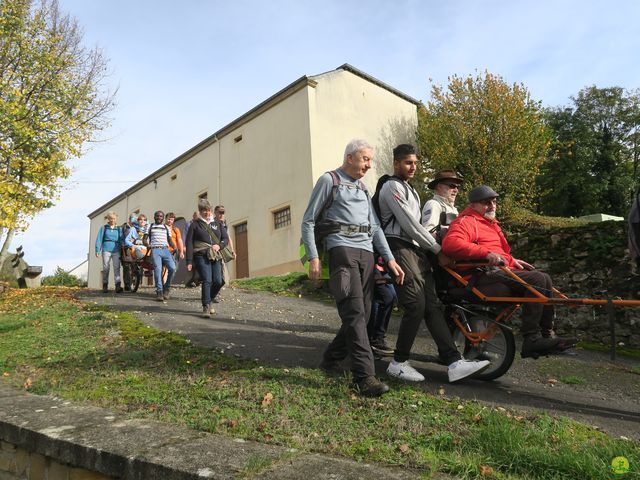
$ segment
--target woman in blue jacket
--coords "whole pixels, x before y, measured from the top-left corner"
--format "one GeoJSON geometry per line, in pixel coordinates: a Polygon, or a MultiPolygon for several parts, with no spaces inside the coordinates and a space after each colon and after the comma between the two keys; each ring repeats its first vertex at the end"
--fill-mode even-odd
{"type": "Polygon", "coordinates": [[[121,286],[120,269],[120,260],[121,248],[123,241],[122,230],[117,224],[117,214],[111,210],[105,217],[107,224],[100,228],[96,240],[95,249],[96,257],[102,256],[103,293],[108,293],[108,286],[110,263],[110,259],[113,264],[115,287],[115,292],[118,293],[124,292],[121,286]]]}

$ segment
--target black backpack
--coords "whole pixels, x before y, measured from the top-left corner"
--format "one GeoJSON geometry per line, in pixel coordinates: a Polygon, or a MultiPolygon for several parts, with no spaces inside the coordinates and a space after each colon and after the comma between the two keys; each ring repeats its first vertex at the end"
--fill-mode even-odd
{"type": "Polygon", "coordinates": [[[381,223],[380,227],[383,231],[394,218],[393,216],[386,222],[382,223],[381,213],[380,208],[379,199],[381,190],[385,183],[391,180],[401,183],[404,187],[407,198],[409,197],[410,192],[406,182],[399,178],[394,175],[383,174],[379,179],[377,183],[375,192],[371,199],[372,204],[378,218],[381,223]]]}

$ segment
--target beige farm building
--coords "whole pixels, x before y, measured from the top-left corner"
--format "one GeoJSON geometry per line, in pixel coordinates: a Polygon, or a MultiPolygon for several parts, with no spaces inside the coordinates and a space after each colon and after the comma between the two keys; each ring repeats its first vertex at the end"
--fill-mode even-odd
{"type": "MultiPolygon", "coordinates": [[[[341,164],[345,145],[353,138],[366,138],[376,149],[375,165],[363,180],[373,190],[378,176],[391,168],[390,153],[395,144],[415,141],[418,101],[345,63],[335,70],[315,76],[303,76],[88,215],[90,219],[90,253],[106,212],[112,210],[123,220],[132,212],[144,212],[149,218],[155,210],[171,211],[189,220],[200,196],[206,196],[213,205],[225,204],[227,223],[238,254],[238,260],[229,264],[232,278],[278,274],[302,269],[298,257],[301,220],[312,188],[319,175],[341,164]]],[[[101,287],[101,260],[89,254],[89,287],[101,287]]],[[[181,264],[174,283],[184,280],[185,266],[181,264]]]]}

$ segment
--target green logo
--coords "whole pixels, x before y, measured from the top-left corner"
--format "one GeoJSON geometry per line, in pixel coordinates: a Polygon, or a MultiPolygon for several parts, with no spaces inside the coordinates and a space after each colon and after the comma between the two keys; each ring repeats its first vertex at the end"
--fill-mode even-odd
{"type": "Polygon", "coordinates": [[[613,458],[611,462],[611,466],[612,472],[616,475],[623,475],[629,471],[629,462],[627,458],[623,456],[618,456],[613,458]]]}

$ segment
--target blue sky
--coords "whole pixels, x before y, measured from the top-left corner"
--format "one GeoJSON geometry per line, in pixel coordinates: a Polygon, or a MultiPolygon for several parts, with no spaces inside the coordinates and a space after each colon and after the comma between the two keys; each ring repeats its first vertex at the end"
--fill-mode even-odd
{"type": "Polygon", "coordinates": [[[28,263],[43,266],[45,273],[52,273],[57,265],[69,269],[85,260],[90,246],[88,213],[301,76],[318,74],[348,63],[424,102],[429,100],[430,80],[445,86],[449,75],[465,76],[485,69],[510,81],[522,83],[546,106],[564,106],[581,88],[591,85],[606,87],[615,85],[633,89],[640,87],[640,37],[637,26],[640,20],[640,1],[540,1],[404,0],[374,1],[330,0],[321,2],[236,0],[232,2],[197,0],[172,1],[162,0],[59,0],[60,10],[75,16],[84,31],[85,45],[100,47],[110,61],[110,87],[118,89],[112,125],[82,158],[73,161],[75,170],[56,206],[36,216],[27,231],[15,238],[12,249],[23,243],[28,263]]]}

